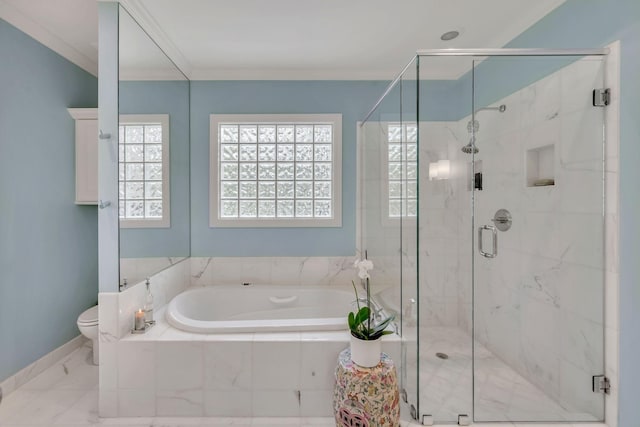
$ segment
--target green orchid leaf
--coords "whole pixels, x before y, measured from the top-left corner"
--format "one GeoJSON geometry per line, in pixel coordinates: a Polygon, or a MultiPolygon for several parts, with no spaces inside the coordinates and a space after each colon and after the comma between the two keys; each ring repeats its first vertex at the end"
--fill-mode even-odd
{"type": "Polygon", "coordinates": [[[384,335],[388,335],[394,333],[391,331],[386,330],[375,334],[370,335],[369,341],[370,340],[374,340],[379,338],[384,335]]]}
{"type": "Polygon", "coordinates": [[[355,314],[352,312],[350,312],[348,316],[348,324],[350,329],[352,330],[356,327],[355,320],[355,314]]]}
{"type": "Polygon", "coordinates": [[[370,313],[370,308],[366,306],[365,306],[361,308],[360,309],[355,317],[355,321],[356,325],[359,325],[369,319],[370,313]]]}
{"type": "Polygon", "coordinates": [[[373,328],[371,329],[375,332],[381,331],[385,329],[390,323],[394,318],[394,316],[393,316],[384,320],[384,321],[377,325],[373,328]]]}

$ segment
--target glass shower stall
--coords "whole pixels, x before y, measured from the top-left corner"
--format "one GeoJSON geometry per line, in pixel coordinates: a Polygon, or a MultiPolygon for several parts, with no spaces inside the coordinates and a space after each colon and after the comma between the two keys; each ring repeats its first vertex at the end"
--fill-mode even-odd
{"type": "Polygon", "coordinates": [[[604,370],[604,219],[605,185],[604,154],[605,48],[566,51],[531,49],[454,50],[420,50],[392,83],[359,127],[359,150],[361,247],[376,267],[371,273],[371,291],[388,311],[396,313],[401,342],[399,370],[405,419],[412,418],[422,423],[516,422],[583,422],[604,420],[604,395],[593,390],[604,370]]]}

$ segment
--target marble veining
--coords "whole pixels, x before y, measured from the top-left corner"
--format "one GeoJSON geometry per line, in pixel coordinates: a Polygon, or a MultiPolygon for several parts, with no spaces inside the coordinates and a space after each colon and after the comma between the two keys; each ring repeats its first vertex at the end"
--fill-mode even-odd
{"type": "MultiPolygon", "coordinates": [[[[83,336],[78,336],[66,343],[27,366],[15,374],[0,382],[0,390],[3,400],[17,389],[22,387],[44,371],[56,365],[59,359],[64,359],[65,363],[69,361],[69,355],[73,353],[75,349],[88,343],[83,336]]],[[[62,367],[62,370],[68,374],[68,368],[62,367]]]]}
{"type": "Polygon", "coordinates": [[[477,341],[473,350],[469,335],[460,329],[447,327],[429,327],[421,333],[420,356],[420,384],[421,412],[433,415],[435,420],[443,422],[456,420],[459,413],[474,413],[476,421],[489,422],[513,422],[530,420],[555,422],[576,421],[596,421],[592,415],[559,403],[514,370],[477,341]],[[446,353],[450,358],[443,360],[435,356],[436,352],[446,353]],[[473,403],[472,389],[475,394],[475,407],[473,403]],[[476,362],[473,372],[472,361],[476,362]]]}
{"type": "Polygon", "coordinates": [[[223,257],[191,258],[191,276],[190,285],[195,286],[224,285],[248,282],[258,284],[295,285],[302,286],[347,285],[357,277],[353,264],[356,257],[355,256],[343,257],[223,257]]]}
{"type": "MultiPolygon", "coordinates": [[[[158,416],[103,418],[98,416],[98,368],[91,363],[90,346],[84,345],[65,358],[42,372],[26,385],[19,388],[0,403],[0,427],[56,427],[60,426],[89,427],[107,426],[152,427],[223,426],[248,427],[252,426],[295,427],[335,427],[334,417],[313,416],[309,417],[284,417],[277,415],[266,417],[219,417],[197,416],[171,417],[158,416]],[[68,374],[64,373],[63,363],[67,368],[68,374]],[[73,381],[67,380],[69,376],[75,377],[73,381]]],[[[213,405],[216,400],[224,400],[224,395],[231,394],[231,399],[223,403],[231,405],[245,403],[241,395],[228,393],[210,395],[214,399],[206,404],[213,405]]],[[[499,424],[483,423],[482,427],[524,427],[530,425],[514,423],[499,424]]],[[[584,424],[547,424],[540,427],[584,427],[584,424]]],[[[175,400],[191,404],[192,398],[178,395],[175,400]]],[[[419,425],[401,420],[401,427],[417,427],[419,425]]],[[[331,394],[318,396],[321,402],[330,402],[331,394]]],[[[601,424],[588,424],[589,427],[605,427],[601,424]]],[[[265,395],[263,403],[268,404],[271,400],[265,395]]],[[[280,398],[276,393],[275,398],[280,398]]]]}
{"type": "MultiPolygon", "coordinates": [[[[105,378],[104,388],[101,381],[100,414],[104,416],[238,416],[330,416],[330,398],[333,387],[333,373],[337,356],[348,344],[348,331],[212,334],[198,334],[181,331],[168,326],[165,316],[166,306],[156,310],[156,325],[147,333],[139,335],[127,334],[116,343],[107,345],[115,353],[109,357],[116,363],[101,364],[100,376],[105,378]]],[[[384,351],[400,361],[399,340],[389,335],[383,344],[384,351]]]]}
{"type": "MultiPolygon", "coordinates": [[[[466,117],[458,122],[421,123],[420,134],[427,142],[420,147],[420,161],[428,163],[446,159],[452,163],[449,180],[429,180],[426,173],[420,174],[420,326],[427,331],[441,327],[460,328],[468,333],[474,325],[477,343],[484,346],[535,388],[544,389],[550,399],[569,410],[562,414],[586,412],[598,419],[603,418],[605,401],[602,397],[592,393],[587,383],[591,376],[605,369],[603,356],[605,320],[602,301],[615,298],[608,286],[617,287],[617,149],[616,105],[607,108],[606,185],[605,221],[602,217],[603,203],[602,136],[602,110],[592,107],[584,94],[603,84],[603,69],[613,67],[616,61],[603,62],[589,58],[574,63],[496,102],[508,106],[502,114],[483,112],[476,117],[480,125],[476,142],[480,152],[474,157],[483,173],[483,190],[475,192],[475,227],[489,223],[498,207],[510,209],[514,219],[512,230],[499,234],[499,256],[489,260],[478,255],[472,221],[471,193],[468,182],[471,158],[459,149],[469,141],[466,117]],[[554,145],[555,186],[526,187],[526,151],[549,145],[554,145]],[[475,252],[475,271],[471,271],[471,251],[475,252]]],[[[494,403],[494,419],[501,413],[516,416],[513,393],[497,392],[484,400],[494,403]]],[[[431,395],[420,401],[436,402],[447,397],[431,395]]],[[[519,405],[523,416],[531,412],[526,406],[519,405]]],[[[607,310],[617,311],[617,304],[607,304],[607,310]]],[[[548,405],[550,417],[560,412],[548,405]]],[[[460,385],[459,394],[469,395],[469,391],[460,385]]]]}

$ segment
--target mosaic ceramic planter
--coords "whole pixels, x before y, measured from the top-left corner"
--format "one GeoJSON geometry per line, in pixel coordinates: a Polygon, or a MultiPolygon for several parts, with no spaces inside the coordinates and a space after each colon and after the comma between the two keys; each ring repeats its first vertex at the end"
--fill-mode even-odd
{"type": "Polygon", "coordinates": [[[381,353],[380,362],[376,366],[369,368],[359,366],[352,361],[350,349],[346,349],[339,354],[335,375],[336,382],[334,392],[334,411],[337,427],[398,427],[400,415],[399,394],[396,371],[393,361],[385,353],[381,353]]]}

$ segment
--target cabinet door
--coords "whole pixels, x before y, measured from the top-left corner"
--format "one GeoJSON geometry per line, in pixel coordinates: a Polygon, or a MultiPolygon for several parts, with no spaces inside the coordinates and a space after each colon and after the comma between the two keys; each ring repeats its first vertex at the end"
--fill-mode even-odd
{"type": "Polygon", "coordinates": [[[98,124],[97,120],[91,119],[76,120],[76,204],[97,204],[98,196],[98,124]]]}

